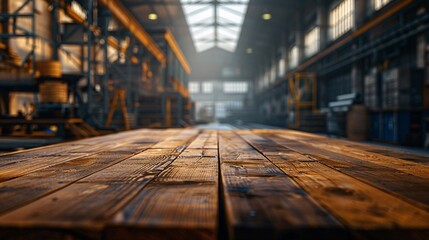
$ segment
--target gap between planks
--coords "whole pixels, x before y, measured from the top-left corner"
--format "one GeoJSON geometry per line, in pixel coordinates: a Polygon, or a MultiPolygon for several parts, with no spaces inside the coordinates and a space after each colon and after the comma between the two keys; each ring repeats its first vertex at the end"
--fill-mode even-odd
{"type": "Polygon", "coordinates": [[[324,209],[309,195],[304,191],[287,175],[232,131],[221,131],[219,135],[219,147],[223,190],[227,223],[229,234],[233,239],[280,239],[285,238],[308,239],[316,238],[321,239],[329,239],[345,237],[345,230],[338,220],[324,209]]]}
{"type": "Polygon", "coordinates": [[[28,152],[14,154],[1,157],[0,158],[2,165],[0,165],[0,182],[9,180],[29,173],[72,160],[90,156],[126,144],[140,136],[136,133],[143,134],[150,132],[146,130],[140,130],[140,132],[136,131],[132,131],[134,137],[130,136],[130,132],[126,132],[126,134],[117,134],[101,137],[97,137],[94,139],[87,139],[69,143],[69,145],[61,145],[60,148],[51,152],[52,149],[35,149],[35,154],[28,152]],[[65,151],[64,146],[70,146],[65,151]]]}
{"type": "Polygon", "coordinates": [[[144,135],[134,140],[106,151],[97,153],[89,156],[75,159],[55,165],[0,183],[0,189],[8,189],[0,192],[0,197],[3,201],[0,204],[0,214],[30,202],[67,186],[83,178],[109,167],[137,154],[149,148],[156,143],[168,137],[169,131],[153,134],[150,136],[144,135]]]}
{"type": "Polygon", "coordinates": [[[258,131],[253,131],[257,134],[270,139],[279,144],[318,161],[336,170],[360,180],[389,193],[395,195],[421,207],[429,211],[429,179],[409,174],[394,168],[377,164],[367,159],[363,159],[352,157],[313,146],[291,139],[283,130],[280,134],[266,133],[258,131]]]}
{"type": "Polygon", "coordinates": [[[106,229],[105,234],[106,239],[188,239],[216,239],[218,226],[218,158],[215,146],[217,146],[217,131],[204,131],[167,167],[161,172],[123,209],[117,213],[106,229]]]}
{"type": "Polygon", "coordinates": [[[429,213],[423,209],[417,207],[400,198],[398,198],[374,187],[324,165],[299,153],[295,152],[268,139],[255,135],[250,131],[240,131],[239,133],[245,140],[277,166],[285,173],[290,176],[317,201],[334,215],[340,219],[349,230],[353,237],[360,238],[397,238],[401,236],[411,239],[420,239],[429,233],[429,213]]]}
{"type": "Polygon", "coordinates": [[[198,134],[198,130],[183,130],[178,135],[172,136],[144,151],[112,166],[97,172],[78,181],[62,189],[15,210],[0,216],[0,238],[8,239],[14,237],[29,238],[27,237],[43,239],[47,232],[61,238],[78,238],[84,236],[91,238],[100,238],[103,227],[110,218],[130,201],[149,182],[172,162],[183,151],[183,147],[198,134]],[[170,148],[153,148],[163,143],[170,148]],[[23,228],[27,231],[19,231],[23,228]]]}

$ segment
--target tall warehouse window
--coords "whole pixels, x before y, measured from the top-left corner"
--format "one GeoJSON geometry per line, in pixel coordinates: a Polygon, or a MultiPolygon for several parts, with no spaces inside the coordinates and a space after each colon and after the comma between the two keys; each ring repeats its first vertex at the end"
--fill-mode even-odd
{"type": "Polygon", "coordinates": [[[205,93],[212,93],[213,91],[213,83],[211,82],[204,82],[202,85],[202,92],[205,93]]]}
{"type": "Polygon", "coordinates": [[[319,51],[320,47],[320,28],[318,27],[314,27],[306,34],[305,39],[305,53],[306,57],[309,57],[313,55],[319,51]]]}
{"type": "Polygon", "coordinates": [[[279,77],[283,77],[285,75],[286,71],[286,61],[284,57],[283,56],[280,60],[279,58],[278,67],[278,75],[279,77]]]}
{"type": "Polygon", "coordinates": [[[379,10],[380,9],[389,3],[392,0],[372,0],[371,3],[372,1],[372,6],[375,11],[379,10]]]}
{"type": "Polygon", "coordinates": [[[265,71],[264,76],[264,82],[263,86],[266,87],[270,86],[269,85],[270,79],[269,71],[265,71]]]}
{"type": "Polygon", "coordinates": [[[330,12],[329,18],[330,24],[330,40],[334,40],[341,36],[353,28],[354,24],[355,0],[341,0],[330,12]]]}
{"type": "Polygon", "coordinates": [[[274,64],[272,64],[270,74],[271,74],[270,78],[270,82],[272,83],[276,81],[277,76],[276,72],[277,74],[276,69],[276,65],[274,64]]]}
{"type": "Polygon", "coordinates": [[[227,82],[223,83],[223,89],[224,93],[246,93],[248,90],[248,83],[246,82],[227,82]]]}
{"type": "Polygon", "coordinates": [[[299,58],[299,50],[297,46],[294,46],[290,49],[289,54],[289,66],[290,68],[294,68],[298,66],[299,58]]]}
{"type": "Polygon", "coordinates": [[[200,85],[198,82],[190,82],[189,85],[189,92],[192,93],[198,93],[200,90],[199,91],[200,85]]]}

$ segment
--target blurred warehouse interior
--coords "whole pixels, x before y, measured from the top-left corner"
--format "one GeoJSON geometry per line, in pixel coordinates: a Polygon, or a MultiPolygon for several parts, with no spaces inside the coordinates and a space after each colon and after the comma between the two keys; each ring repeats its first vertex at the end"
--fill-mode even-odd
{"type": "Polygon", "coordinates": [[[355,140],[369,140],[398,145],[424,147],[429,145],[429,2],[424,0],[176,0],[3,0],[0,4],[0,125],[3,147],[29,147],[67,139],[89,137],[111,132],[145,127],[152,128],[184,127],[217,122],[238,125],[256,123],[348,138],[355,140]]]}

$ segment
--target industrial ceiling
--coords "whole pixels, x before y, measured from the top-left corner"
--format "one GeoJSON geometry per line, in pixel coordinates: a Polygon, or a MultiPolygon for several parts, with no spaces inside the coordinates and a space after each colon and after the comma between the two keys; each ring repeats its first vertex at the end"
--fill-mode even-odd
{"type": "Polygon", "coordinates": [[[289,0],[171,0],[149,0],[145,1],[137,0],[123,0],[123,2],[133,13],[146,29],[157,29],[168,28],[172,31],[188,58],[192,58],[196,54],[215,48],[222,49],[235,54],[245,54],[250,48],[254,54],[265,51],[271,47],[273,43],[281,40],[281,33],[289,27],[293,27],[293,19],[290,19],[290,13],[295,12],[303,6],[305,1],[289,0]],[[157,19],[150,19],[150,13],[157,13],[157,19]],[[270,13],[270,18],[264,20],[262,16],[266,13],[270,13]]]}

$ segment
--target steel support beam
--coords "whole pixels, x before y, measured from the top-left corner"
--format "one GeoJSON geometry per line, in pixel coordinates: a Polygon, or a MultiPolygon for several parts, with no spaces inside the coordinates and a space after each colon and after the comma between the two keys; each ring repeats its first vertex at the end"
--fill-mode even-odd
{"type": "Polygon", "coordinates": [[[91,71],[92,67],[92,53],[93,35],[91,30],[91,26],[93,22],[93,0],[88,0],[87,3],[87,22],[86,31],[87,37],[86,41],[87,43],[86,47],[87,51],[86,53],[87,59],[86,65],[87,63],[87,70],[85,75],[87,82],[86,91],[87,89],[87,102],[86,107],[87,111],[86,112],[87,116],[85,117],[89,117],[91,111],[92,99],[92,93],[93,71],[91,71]]]}
{"type": "Polygon", "coordinates": [[[59,30],[60,26],[59,25],[59,17],[58,10],[60,7],[60,6],[59,2],[55,1],[52,1],[51,5],[52,7],[51,15],[52,25],[52,42],[53,52],[52,59],[55,60],[59,60],[59,54],[60,42],[59,37],[60,39],[59,30]]]}
{"type": "Polygon", "coordinates": [[[118,0],[99,0],[99,3],[108,8],[109,8],[113,16],[139,40],[157,59],[161,64],[165,65],[166,60],[164,55],[157,44],[154,41],[148,33],[144,30],[139,21],[136,20],[128,9],[123,6],[118,0]]]}

